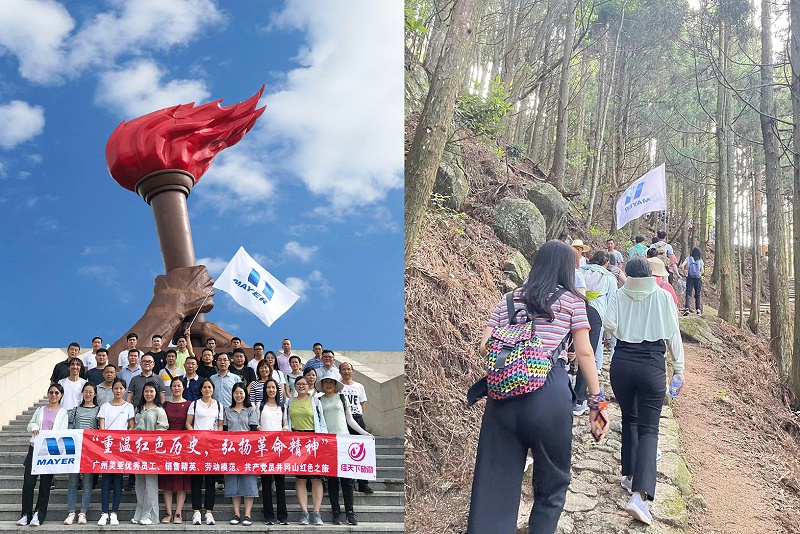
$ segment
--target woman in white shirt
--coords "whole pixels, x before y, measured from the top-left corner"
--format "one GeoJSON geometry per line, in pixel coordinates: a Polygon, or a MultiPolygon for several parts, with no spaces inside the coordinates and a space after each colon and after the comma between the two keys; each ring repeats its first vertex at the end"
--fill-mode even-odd
{"type": "MultiPolygon", "coordinates": [[[[200,386],[201,398],[191,404],[187,413],[186,430],[201,430],[222,431],[224,416],[221,404],[213,398],[214,386],[210,379],[204,379],[200,386]]],[[[215,520],[213,514],[213,510],[215,502],[215,482],[216,476],[211,474],[192,475],[192,484],[191,493],[193,512],[192,525],[201,525],[201,506],[205,504],[205,520],[207,525],[215,525],[215,520]],[[205,480],[205,501],[202,497],[202,488],[205,480]]]]}
{"type": "MultiPolygon", "coordinates": [[[[285,406],[279,402],[278,395],[280,385],[275,379],[268,379],[264,382],[262,401],[260,407],[260,430],[268,432],[289,430],[285,406]]],[[[288,514],[286,505],[285,486],[285,474],[261,474],[264,521],[266,525],[274,525],[276,518],[274,514],[272,500],[272,481],[275,485],[277,505],[277,522],[282,525],[288,525],[288,514]]]]}
{"type": "MultiPolygon", "coordinates": [[[[123,379],[115,378],[112,384],[113,399],[101,406],[98,414],[99,428],[109,430],[132,430],[134,426],[134,407],[123,399],[127,389],[127,384],[123,379]]],[[[119,524],[117,515],[122,495],[123,473],[104,473],[102,477],[101,498],[102,515],[97,524],[101,526],[119,524]],[[113,483],[114,497],[109,516],[109,501],[113,483]]]]}

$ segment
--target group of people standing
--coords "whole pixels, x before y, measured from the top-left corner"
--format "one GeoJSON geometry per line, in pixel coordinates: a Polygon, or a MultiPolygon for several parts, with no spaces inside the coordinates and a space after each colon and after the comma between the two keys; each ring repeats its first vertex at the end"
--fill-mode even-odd
{"type": "MultiPolygon", "coordinates": [[[[267,432],[287,431],[371,435],[365,429],[363,415],[367,400],[364,387],[353,380],[354,370],[350,361],[334,366],[334,353],[316,342],[313,357],[305,363],[291,351],[291,341],[284,339],[280,356],[256,342],[250,363],[237,337],[232,352],[215,352],[216,340],[208,339],[199,362],[186,336],[179,336],[177,349],[161,350],[161,336],[153,336],[153,349],[140,356],[135,332],[128,335],[128,348],[119,355],[119,362],[128,362],[121,370],[110,362],[100,337],[93,338],[93,350],[81,359],[79,343],[70,343],[66,360],[55,365],[48,390],[48,404],[37,409],[27,428],[31,435],[30,446],[26,457],[21,516],[16,525],[38,526],[46,519],[53,475],[41,475],[38,499],[34,508],[34,491],[38,476],[31,473],[33,442],[40,430],[78,429],[267,432]]],[[[224,474],[183,475],[137,475],[129,475],[127,489],[136,491],[136,508],[131,523],[145,525],[161,522],[180,524],[188,491],[191,495],[192,525],[215,525],[214,510],[217,490],[224,487],[224,496],[233,502],[232,525],[251,526],[254,501],[259,497],[258,475],[224,474]],[[161,518],[158,492],[163,491],[165,512],[161,518]]],[[[301,510],[299,524],[323,524],[320,511],[326,482],[334,524],[343,524],[339,487],[343,497],[346,523],[359,524],[354,509],[355,479],[295,475],[295,487],[301,510]],[[312,510],[308,508],[308,491],[312,493],[312,510]]],[[[86,524],[93,491],[98,482],[98,474],[69,474],[66,524],[86,524]],[[76,496],[81,491],[80,507],[76,496]]],[[[284,474],[264,474],[260,476],[265,525],[288,524],[284,474]]],[[[102,474],[100,526],[119,524],[118,513],[125,479],[122,473],[102,474]]],[[[373,493],[366,481],[358,481],[359,492],[373,493]]]]}
{"type": "Polygon", "coordinates": [[[529,533],[553,534],[563,509],[570,480],[572,417],[589,412],[591,434],[600,442],[609,428],[606,401],[598,380],[603,365],[603,331],[610,336],[612,358],[610,368],[611,385],[622,412],[621,485],[631,495],[625,510],[637,520],[650,525],[653,519],[648,506],[655,493],[658,424],[667,382],[664,354],[668,349],[672,356],[672,372],[683,379],[684,357],[678,321],[677,297],[671,287],[665,262],[657,256],[664,251],[666,234],[658,233],[658,242],[647,248],[639,237],[626,261],[610,239],[605,250],[598,251],[588,260],[583,256],[590,248],[581,241],[550,240],[539,249],[526,282],[512,293],[514,309],[510,311],[507,296],[501,299],[490,316],[480,346],[481,356],[485,355],[497,327],[510,324],[509,317],[514,314],[518,321],[532,321],[540,343],[554,354],[544,385],[530,393],[504,400],[487,399],[478,445],[467,532],[516,533],[521,483],[528,450],[532,452],[534,505],[529,518],[529,533]],[[577,362],[579,372],[572,388],[567,371],[571,360],[577,362]],[[562,351],[560,342],[571,337],[571,346],[562,351]]]}

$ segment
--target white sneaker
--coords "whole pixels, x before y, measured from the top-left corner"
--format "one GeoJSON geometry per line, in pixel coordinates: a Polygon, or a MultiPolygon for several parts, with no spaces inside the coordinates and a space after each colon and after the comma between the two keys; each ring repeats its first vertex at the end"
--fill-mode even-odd
{"type": "Polygon", "coordinates": [[[66,518],[63,523],[66,525],[72,525],[74,521],[76,516],[75,512],[69,512],[67,517],[66,518]]]}
{"type": "Polygon", "coordinates": [[[38,512],[35,512],[33,515],[29,524],[31,526],[40,526],[40,524],[38,516],[38,512]]]}
{"type": "Polygon", "coordinates": [[[652,522],[652,516],[649,510],[649,506],[647,502],[643,500],[639,492],[635,492],[631,497],[626,508],[626,512],[634,518],[650,526],[652,522]]]}
{"type": "Polygon", "coordinates": [[[207,525],[215,525],[215,521],[212,512],[206,512],[205,517],[205,521],[207,525]]]}
{"type": "Polygon", "coordinates": [[[132,518],[131,521],[132,524],[139,524],[139,520],[135,518],[132,518]]]}
{"type": "Polygon", "coordinates": [[[102,526],[106,526],[108,523],[109,517],[108,513],[102,513],[100,518],[97,523],[97,525],[102,526]]]}
{"type": "Polygon", "coordinates": [[[17,526],[27,526],[28,524],[28,520],[27,516],[23,515],[24,516],[20,517],[16,523],[17,526]]]}
{"type": "Polygon", "coordinates": [[[199,511],[195,511],[193,514],[192,520],[192,524],[195,525],[201,525],[202,523],[201,514],[199,511]]]}
{"type": "Polygon", "coordinates": [[[152,520],[148,518],[143,518],[145,519],[141,519],[139,522],[140,525],[152,525],[152,520]]]}
{"type": "Polygon", "coordinates": [[[585,399],[582,403],[574,405],[572,412],[574,416],[581,416],[589,411],[588,403],[585,399]]]}
{"type": "Polygon", "coordinates": [[[78,514],[78,524],[82,525],[87,523],[86,513],[82,512],[78,514]]]}
{"type": "Polygon", "coordinates": [[[118,518],[116,513],[112,512],[110,515],[110,525],[114,526],[119,525],[119,523],[118,518]]]}
{"type": "Polygon", "coordinates": [[[624,476],[621,478],[620,485],[625,489],[626,489],[629,494],[633,494],[632,483],[632,477],[624,476]]]}

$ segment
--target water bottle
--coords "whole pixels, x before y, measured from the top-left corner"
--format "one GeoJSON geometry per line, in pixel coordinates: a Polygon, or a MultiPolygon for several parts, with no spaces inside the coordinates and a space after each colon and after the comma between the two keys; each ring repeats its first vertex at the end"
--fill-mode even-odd
{"type": "Polygon", "coordinates": [[[677,397],[679,388],[682,386],[683,380],[682,375],[678,374],[674,374],[670,383],[669,396],[673,399],[677,397]]]}

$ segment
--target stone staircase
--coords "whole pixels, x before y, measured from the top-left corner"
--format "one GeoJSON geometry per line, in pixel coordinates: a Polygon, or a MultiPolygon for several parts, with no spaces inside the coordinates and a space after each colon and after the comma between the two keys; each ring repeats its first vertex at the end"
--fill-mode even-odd
{"type": "MultiPolygon", "coordinates": [[[[321,514],[325,525],[321,527],[297,525],[300,509],[295,495],[293,477],[287,477],[287,502],[290,525],[264,525],[260,497],[255,501],[253,509],[253,525],[249,527],[229,525],[232,512],[230,499],[225,499],[223,491],[218,491],[214,513],[217,525],[213,526],[192,526],[191,521],[190,495],[183,513],[184,523],[180,525],[164,524],[141,526],[130,524],[135,506],[135,492],[124,492],[119,513],[120,525],[116,527],[100,527],[96,525],[100,512],[100,488],[93,492],[88,516],[89,524],[67,526],[62,523],[67,514],[67,475],[56,475],[56,487],[51,493],[47,520],[36,532],[94,531],[140,531],[155,534],[195,530],[225,532],[239,530],[266,531],[279,534],[313,531],[326,532],[404,532],[404,462],[402,437],[378,437],[376,445],[378,479],[369,485],[376,491],[371,495],[355,492],[355,509],[360,525],[332,525],[330,507],[327,495],[323,499],[321,514]]],[[[18,527],[15,523],[20,516],[23,475],[23,461],[27,451],[30,436],[25,429],[36,407],[44,403],[43,401],[25,412],[0,430],[0,531],[30,531],[33,527],[18,527]]],[[[160,498],[162,515],[164,498],[160,498]]]]}

